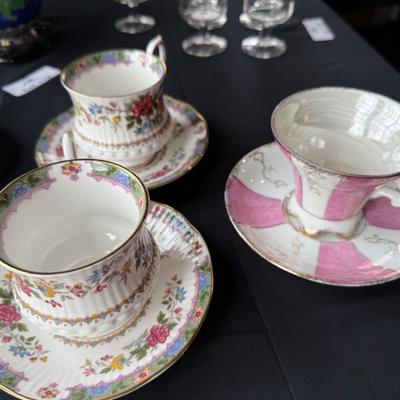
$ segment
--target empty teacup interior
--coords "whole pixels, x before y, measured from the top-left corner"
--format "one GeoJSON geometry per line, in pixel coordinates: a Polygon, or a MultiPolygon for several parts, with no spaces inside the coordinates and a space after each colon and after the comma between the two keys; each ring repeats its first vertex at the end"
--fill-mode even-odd
{"type": "Polygon", "coordinates": [[[311,163],[320,167],[340,173],[365,176],[391,175],[400,172],[400,104],[386,97],[369,92],[354,89],[334,88],[319,88],[296,93],[282,101],[275,110],[272,117],[272,129],[277,140],[290,152],[311,163]]]}
{"type": "Polygon", "coordinates": [[[75,160],[67,162],[57,163],[32,171],[8,185],[0,194],[0,239],[2,243],[0,256],[3,262],[19,269],[35,273],[55,273],[79,268],[101,259],[121,246],[134,234],[144,220],[147,210],[147,193],[142,183],[129,171],[112,163],[86,160],[75,160]]]}
{"type": "Polygon", "coordinates": [[[165,74],[165,64],[157,57],[140,50],[111,50],[102,52],[90,54],[74,61],[65,68],[61,77],[62,82],[67,88],[88,96],[101,97],[113,97],[126,96],[149,88],[161,81],[165,74]]]}

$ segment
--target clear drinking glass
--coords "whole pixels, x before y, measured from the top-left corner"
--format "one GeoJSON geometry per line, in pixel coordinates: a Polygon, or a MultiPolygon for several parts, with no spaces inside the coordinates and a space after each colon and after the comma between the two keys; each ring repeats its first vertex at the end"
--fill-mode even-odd
{"type": "Polygon", "coordinates": [[[179,11],[181,16],[188,24],[202,30],[199,33],[184,40],[182,44],[183,50],[188,54],[199,57],[208,57],[222,53],[227,48],[227,42],[225,38],[219,36],[213,35],[209,32],[221,18],[226,17],[227,13],[227,0],[180,0],[179,7],[179,11]]]}
{"type": "Polygon", "coordinates": [[[267,59],[279,56],[286,52],[286,43],[281,39],[271,36],[271,31],[272,27],[285,23],[290,19],[294,11],[294,0],[244,0],[243,5],[243,10],[255,23],[260,25],[261,29],[258,35],[245,38],[242,42],[242,50],[247,54],[256,58],[267,59]]]}
{"type": "MultiPolygon", "coordinates": [[[[147,31],[151,29],[155,26],[155,20],[152,16],[139,14],[140,13],[132,13],[127,16],[120,18],[115,22],[115,27],[118,31],[126,33],[134,34],[141,33],[147,31]]],[[[127,6],[132,9],[136,8],[142,3],[147,0],[114,0],[119,3],[127,6]]]]}
{"type": "Polygon", "coordinates": [[[263,29],[263,25],[255,21],[246,13],[242,12],[239,17],[239,20],[242,26],[248,29],[260,31],[263,29]]]}

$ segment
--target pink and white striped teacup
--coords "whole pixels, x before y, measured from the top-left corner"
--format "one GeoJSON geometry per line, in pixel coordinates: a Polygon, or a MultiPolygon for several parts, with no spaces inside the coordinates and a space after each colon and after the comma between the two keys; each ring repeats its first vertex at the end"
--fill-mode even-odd
{"type": "Polygon", "coordinates": [[[310,236],[329,240],[346,239],[356,235],[363,227],[363,207],[369,199],[380,197],[388,197],[394,206],[400,206],[400,192],[387,185],[400,177],[400,104],[384,96],[370,92],[355,89],[338,87],[322,87],[296,93],[283,100],[275,109],[272,115],[272,128],[275,138],[285,155],[291,162],[294,168],[295,182],[295,191],[287,196],[285,210],[289,221],[297,229],[310,236]]]}

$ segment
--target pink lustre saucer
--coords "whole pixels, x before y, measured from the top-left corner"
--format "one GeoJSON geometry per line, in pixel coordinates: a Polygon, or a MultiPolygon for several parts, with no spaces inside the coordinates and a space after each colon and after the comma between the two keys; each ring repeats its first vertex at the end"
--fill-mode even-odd
{"type": "Polygon", "coordinates": [[[192,343],[204,319],[212,296],[213,280],[211,261],[207,246],[198,231],[180,214],[168,206],[153,202],[146,223],[153,234],[161,253],[161,263],[160,276],[155,291],[139,317],[109,335],[90,339],[74,339],[53,335],[40,329],[20,313],[14,301],[10,286],[13,276],[4,268],[0,266],[0,388],[18,398],[33,400],[103,400],[114,399],[135,390],[155,378],[176,362],[192,343]]]}
{"type": "MultiPolygon", "coordinates": [[[[208,126],[203,116],[189,104],[165,94],[164,99],[171,116],[174,131],[170,140],[167,144],[153,159],[150,163],[134,171],[141,179],[149,189],[163,186],[179,178],[191,170],[201,159],[205,153],[208,145],[208,126]]],[[[72,108],[60,114],[48,123],[43,129],[37,142],[35,150],[35,157],[37,164],[41,166],[49,163],[63,160],[62,138],[65,133],[72,132],[74,115],[72,108]]],[[[77,158],[90,158],[90,155],[77,148],[77,158]]]]}
{"type": "Polygon", "coordinates": [[[400,255],[399,251],[400,235],[400,208],[393,207],[388,199],[382,198],[370,201],[365,207],[365,222],[360,232],[352,239],[340,241],[322,241],[304,235],[289,224],[285,210],[285,199],[294,189],[294,181],[292,167],[275,142],[259,147],[242,158],[230,174],[225,191],[225,200],[228,213],[232,223],[241,237],[256,253],[283,270],[309,280],[332,285],[345,286],[365,286],[383,283],[400,277],[400,255]]]}

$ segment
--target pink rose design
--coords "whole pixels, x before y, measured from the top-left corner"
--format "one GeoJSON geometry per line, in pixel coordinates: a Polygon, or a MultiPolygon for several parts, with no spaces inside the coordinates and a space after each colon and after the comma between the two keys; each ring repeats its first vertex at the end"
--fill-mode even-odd
{"type": "Polygon", "coordinates": [[[11,342],[13,338],[10,336],[4,336],[2,339],[2,343],[7,343],[11,342]]]}
{"type": "Polygon", "coordinates": [[[159,170],[161,171],[157,171],[154,175],[154,178],[158,178],[162,177],[166,175],[166,172],[162,170],[159,170]]]}
{"type": "Polygon", "coordinates": [[[11,306],[3,304],[1,304],[0,307],[0,322],[4,323],[6,325],[10,325],[13,323],[21,320],[21,316],[18,312],[15,306],[11,306]]]}
{"type": "Polygon", "coordinates": [[[16,280],[20,288],[24,293],[30,297],[31,297],[31,290],[27,285],[20,277],[16,276],[16,280]]]}
{"type": "Polygon", "coordinates": [[[37,345],[35,348],[39,353],[43,353],[43,347],[40,343],[40,345],[37,345]]]}
{"type": "Polygon", "coordinates": [[[155,325],[150,329],[150,333],[147,339],[148,344],[151,346],[155,346],[159,343],[164,343],[169,335],[169,329],[164,325],[155,325]]]}
{"type": "Polygon", "coordinates": [[[177,307],[174,311],[174,313],[179,314],[182,310],[182,308],[181,307],[177,307]]]}
{"type": "Polygon", "coordinates": [[[149,96],[145,96],[145,97],[132,105],[132,110],[131,108],[132,116],[135,118],[140,118],[143,116],[149,116],[152,110],[153,106],[153,99],[149,96]]]}

